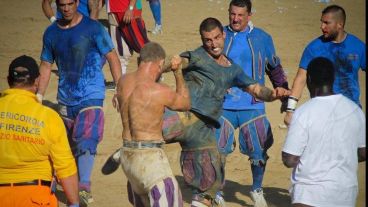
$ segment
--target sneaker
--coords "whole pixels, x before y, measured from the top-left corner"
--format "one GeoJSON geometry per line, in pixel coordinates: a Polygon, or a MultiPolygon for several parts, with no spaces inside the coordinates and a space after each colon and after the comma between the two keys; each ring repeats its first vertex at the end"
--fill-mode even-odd
{"type": "Polygon", "coordinates": [[[83,190],[79,191],[79,193],[80,203],[85,205],[88,206],[88,204],[92,203],[94,201],[92,196],[91,193],[92,192],[88,192],[84,190],[83,190]]]}
{"type": "Polygon", "coordinates": [[[216,194],[216,196],[214,200],[214,201],[216,205],[216,206],[221,207],[226,207],[225,199],[223,197],[223,193],[222,191],[218,191],[216,194]]]}
{"type": "Polygon", "coordinates": [[[156,23],[155,28],[150,32],[155,35],[162,34],[163,33],[162,29],[162,25],[157,25],[156,23]]]}
{"type": "Polygon", "coordinates": [[[104,175],[107,175],[111,174],[117,170],[120,165],[120,148],[114,152],[108,159],[103,166],[101,170],[104,175]]]}
{"type": "Polygon", "coordinates": [[[268,206],[265,200],[263,195],[264,193],[263,194],[263,189],[261,188],[255,190],[250,192],[250,194],[251,198],[254,203],[254,207],[268,207],[268,206]]]}
{"type": "Polygon", "coordinates": [[[109,81],[109,82],[105,80],[105,82],[104,80],[106,90],[110,90],[115,91],[116,85],[113,81],[109,81]]]}

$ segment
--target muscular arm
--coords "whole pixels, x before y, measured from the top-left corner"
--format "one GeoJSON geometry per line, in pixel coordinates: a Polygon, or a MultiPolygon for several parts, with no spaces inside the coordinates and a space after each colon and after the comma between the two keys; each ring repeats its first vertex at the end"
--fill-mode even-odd
{"type": "Polygon", "coordinates": [[[362,162],[366,161],[366,149],[365,147],[363,148],[358,148],[358,162],[362,162]]]}
{"type": "Polygon", "coordinates": [[[77,174],[75,174],[68,177],[59,180],[63,188],[65,194],[70,204],[79,204],[78,184],[78,179],[77,174]]]}
{"type": "Polygon", "coordinates": [[[111,73],[114,81],[117,84],[122,74],[120,61],[117,55],[115,50],[113,48],[113,50],[106,54],[105,56],[109,64],[110,70],[111,73]]]}
{"type": "MultiPolygon", "coordinates": [[[[300,99],[301,96],[304,88],[306,84],[306,75],[307,71],[301,68],[299,68],[295,78],[293,84],[290,95],[297,98],[298,99],[300,99]]],[[[286,112],[285,118],[284,119],[284,123],[287,125],[291,124],[290,123],[293,112],[286,112]]]]}
{"type": "Polygon", "coordinates": [[[42,0],[42,9],[45,16],[49,19],[53,16],[55,15],[53,11],[51,6],[52,0],[42,0]]]}
{"type": "Polygon", "coordinates": [[[172,95],[171,99],[170,96],[168,100],[172,100],[167,105],[170,109],[175,110],[189,110],[191,106],[189,91],[185,83],[184,78],[182,73],[182,69],[183,65],[187,65],[187,59],[184,59],[178,56],[173,56],[170,62],[172,72],[173,71],[176,82],[176,93],[172,95]]]}
{"type": "Polygon", "coordinates": [[[257,83],[255,84],[253,84],[244,89],[246,91],[256,98],[267,102],[271,102],[279,98],[281,98],[287,96],[289,93],[289,91],[283,88],[281,88],[279,87],[273,90],[270,89],[257,83]]]}
{"type": "Polygon", "coordinates": [[[90,18],[96,20],[98,19],[99,13],[99,8],[100,0],[88,0],[88,9],[90,13],[90,18]]]}
{"type": "Polygon", "coordinates": [[[283,163],[286,167],[291,168],[296,167],[299,162],[300,158],[300,156],[297,156],[289,154],[285,152],[282,152],[282,159],[283,163]]]}
{"type": "Polygon", "coordinates": [[[52,64],[48,62],[45,61],[41,61],[40,68],[40,79],[37,93],[44,95],[48,86],[51,74],[51,68],[52,64]]]}

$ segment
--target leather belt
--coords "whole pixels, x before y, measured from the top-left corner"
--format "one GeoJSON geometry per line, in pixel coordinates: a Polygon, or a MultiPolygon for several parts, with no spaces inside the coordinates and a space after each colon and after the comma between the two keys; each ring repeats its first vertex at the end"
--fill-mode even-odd
{"type": "Polygon", "coordinates": [[[51,181],[39,180],[35,180],[31,181],[15,183],[0,183],[0,187],[13,186],[21,186],[36,185],[41,184],[39,185],[46,186],[51,186],[51,181]]]}
{"type": "Polygon", "coordinates": [[[132,148],[139,148],[137,149],[144,148],[161,148],[164,143],[165,142],[149,142],[133,141],[124,141],[123,143],[123,147],[132,148]]]}

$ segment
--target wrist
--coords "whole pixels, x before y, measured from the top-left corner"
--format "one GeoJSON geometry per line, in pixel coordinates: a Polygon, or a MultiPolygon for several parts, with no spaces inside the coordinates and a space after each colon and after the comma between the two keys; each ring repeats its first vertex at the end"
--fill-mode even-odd
{"type": "Polygon", "coordinates": [[[55,16],[53,16],[49,18],[50,22],[52,23],[56,21],[57,20],[55,16]]]}
{"type": "Polygon", "coordinates": [[[293,96],[289,96],[288,98],[287,109],[286,107],[286,112],[294,112],[296,108],[298,101],[299,101],[298,98],[297,98],[293,96]]]}
{"type": "Polygon", "coordinates": [[[135,7],[130,5],[128,9],[130,10],[128,11],[133,11],[134,8],[135,7]]]}
{"type": "Polygon", "coordinates": [[[42,104],[43,99],[43,95],[39,93],[37,93],[36,96],[37,101],[42,104]]]}

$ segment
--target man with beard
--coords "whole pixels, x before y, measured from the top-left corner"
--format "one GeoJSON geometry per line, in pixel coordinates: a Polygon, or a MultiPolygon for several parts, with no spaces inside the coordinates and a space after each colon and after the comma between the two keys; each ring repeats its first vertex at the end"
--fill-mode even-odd
{"type": "Polygon", "coordinates": [[[346,20],[346,15],[344,9],[337,5],[331,5],[322,10],[321,23],[320,29],[321,28],[323,35],[314,40],[308,45],[304,51],[300,62],[298,71],[293,83],[291,94],[289,97],[286,113],[284,120],[285,124],[289,125],[292,115],[295,110],[298,101],[306,84],[306,80],[307,66],[312,59],[319,56],[327,58],[334,64],[335,74],[335,79],[333,87],[334,94],[342,94],[361,106],[359,100],[360,92],[358,78],[358,72],[360,67],[365,72],[366,64],[366,53],[365,44],[355,36],[344,31],[344,28],[346,20]]]}

